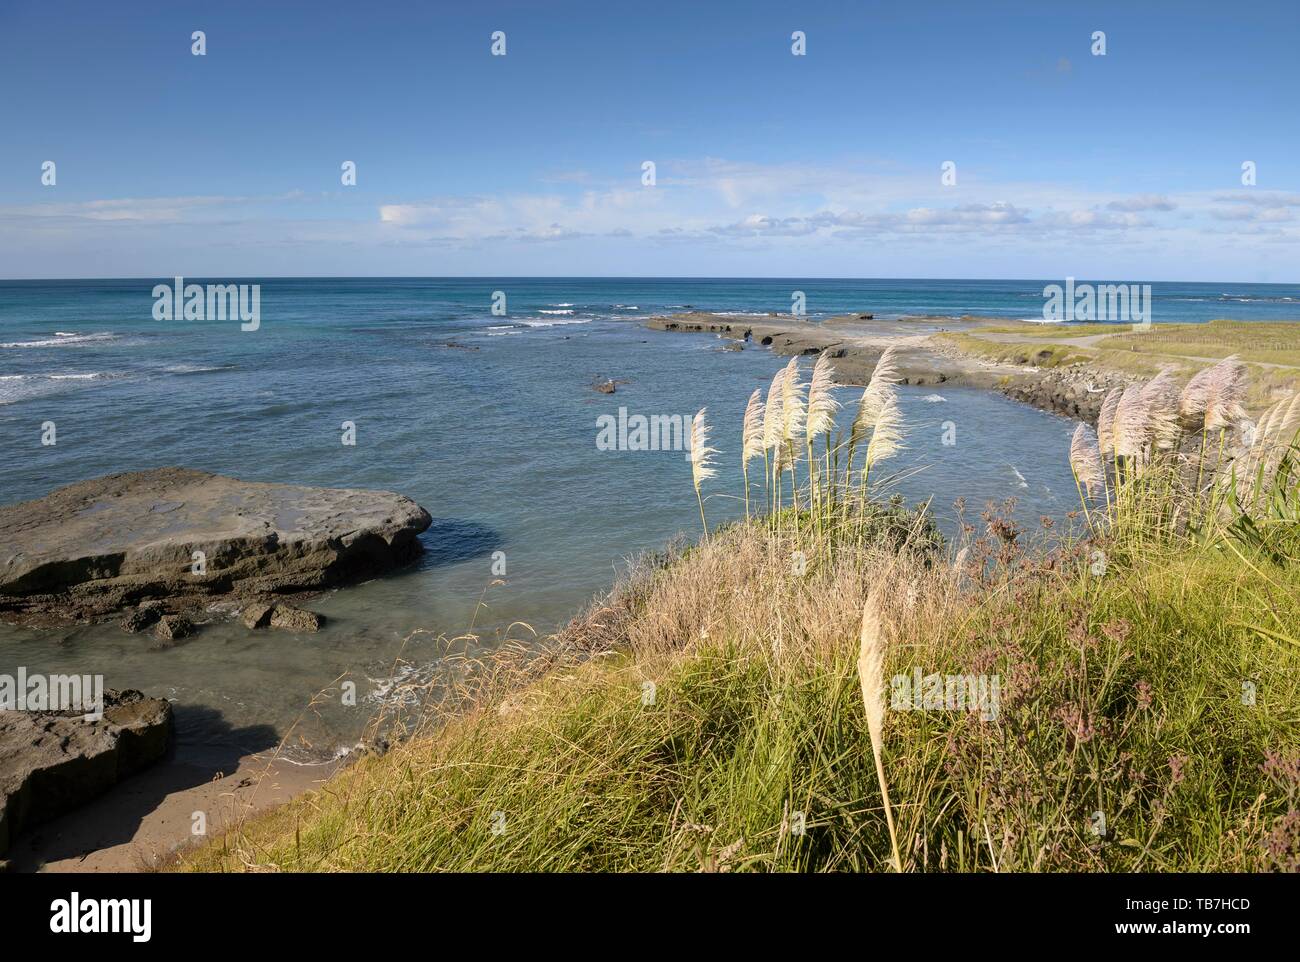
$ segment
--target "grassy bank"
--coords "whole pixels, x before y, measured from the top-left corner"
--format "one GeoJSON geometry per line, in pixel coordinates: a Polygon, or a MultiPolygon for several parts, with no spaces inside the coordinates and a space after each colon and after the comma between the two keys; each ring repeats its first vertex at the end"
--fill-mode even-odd
{"type": "MultiPolygon", "coordinates": [[[[755,461],[752,520],[714,530],[697,545],[647,561],[603,600],[539,649],[508,651],[465,669],[456,712],[427,722],[383,755],[364,758],[329,785],[184,856],[176,867],[189,870],[578,871],[1247,871],[1300,869],[1300,502],[1290,461],[1275,464],[1272,440],[1300,425],[1300,403],[1261,423],[1242,453],[1217,425],[1241,400],[1240,369],[1225,363],[1209,397],[1166,449],[1162,404],[1177,403],[1165,381],[1142,397],[1131,392],[1100,444],[1074,443],[1082,503],[1076,516],[1023,531],[1006,510],[991,508],[968,520],[961,545],[941,545],[925,514],[872,498],[881,464],[897,446],[888,378],[867,388],[851,434],[818,450],[825,357],[804,396],[796,374],[773,383],[767,417],[751,397],[743,448],[755,461]],[[782,482],[799,478],[796,437],[810,454],[798,510],[784,502],[782,482]],[[1256,460],[1271,480],[1247,490],[1236,483],[1256,460]],[[1198,462],[1183,458],[1211,428],[1219,432],[1198,462]],[[883,707],[876,766],[868,709],[883,707]],[[855,474],[854,443],[866,462],[855,474]]],[[[698,453],[696,487],[709,479],[709,455],[698,453]]],[[[700,414],[694,451],[711,452],[700,414]]]]}
{"type": "Polygon", "coordinates": [[[494,697],[441,730],[360,762],[331,785],[205,848],[184,863],[197,870],[696,870],[722,867],[785,870],[885,870],[890,850],[859,692],[856,602],[872,584],[892,584],[888,674],[998,674],[1003,686],[996,724],[968,711],[890,711],[883,753],[907,868],[918,870],[1253,870],[1280,867],[1300,840],[1281,823],[1294,815],[1297,771],[1270,767],[1300,755],[1300,648],[1274,634],[1300,625],[1300,576],[1257,557],[1251,569],[1230,553],[1154,552],[1110,559],[1101,576],[1087,554],[1041,566],[983,590],[948,569],[870,549],[795,576],[785,546],[755,525],[731,530],[644,578],[640,586],[573,627],[574,648],[556,652],[552,671],[532,686],[494,697]],[[1107,834],[1093,834],[1101,811],[1107,834]]]}
{"type": "Polygon", "coordinates": [[[1215,360],[1232,356],[1244,362],[1250,375],[1246,405],[1258,413],[1282,396],[1300,389],[1300,325],[1293,323],[1238,322],[1218,320],[1206,323],[1156,325],[1145,331],[1132,331],[1129,325],[1103,324],[1054,325],[1026,323],[989,325],[966,332],[949,332],[936,335],[934,340],[959,353],[985,360],[1051,370],[1079,365],[1095,370],[1118,372],[1135,377],[1151,378],[1167,367],[1186,378],[1215,360]]]}

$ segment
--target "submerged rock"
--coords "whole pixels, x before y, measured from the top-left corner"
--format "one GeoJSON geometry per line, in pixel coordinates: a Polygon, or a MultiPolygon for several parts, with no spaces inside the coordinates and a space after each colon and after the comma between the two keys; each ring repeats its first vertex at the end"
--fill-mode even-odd
{"type": "MultiPolygon", "coordinates": [[[[101,619],[148,599],[160,600],[170,612],[201,607],[223,597],[243,598],[319,590],[368,578],[413,559],[420,551],[418,535],[432,523],[429,514],[412,500],[390,492],[245,482],[196,470],[163,468],[109,476],[64,487],[41,499],[0,508],[0,617],[22,624],[58,624],[101,619]]],[[[145,627],[142,615],[127,622],[145,627]]]]}
{"type": "Polygon", "coordinates": [[[325,621],[324,616],[307,610],[284,604],[276,604],[269,620],[269,627],[298,632],[317,632],[325,621]]]}
{"type": "Polygon", "coordinates": [[[88,721],[77,711],[59,712],[0,710],[0,855],[4,854],[18,832],[61,815],[103,793],[121,779],[151,764],[165,753],[172,731],[172,708],[166,700],[147,697],[137,691],[105,691],[103,719],[88,721]]]}

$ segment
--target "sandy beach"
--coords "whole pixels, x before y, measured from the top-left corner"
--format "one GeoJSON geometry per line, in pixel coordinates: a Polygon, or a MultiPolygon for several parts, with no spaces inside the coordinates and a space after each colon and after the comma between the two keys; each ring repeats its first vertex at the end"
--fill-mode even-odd
{"type": "Polygon", "coordinates": [[[207,837],[216,837],[240,819],[268,810],[325,783],[340,764],[296,765],[259,754],[238,758],[213,758],[180,763],[166,760],[124,781],[106,794],[76,810],[21,835],[7,855],[9,870],[84,873],[153,871],[186,848],[207,839],[194,833],[195,813],[204,813],[207,837]]]}

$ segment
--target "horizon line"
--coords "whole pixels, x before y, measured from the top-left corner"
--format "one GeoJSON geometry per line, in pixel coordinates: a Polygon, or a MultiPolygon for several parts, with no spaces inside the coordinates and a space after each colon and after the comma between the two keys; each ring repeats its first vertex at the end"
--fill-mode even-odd
{"type": "Polygon", "coordinates": [[[1059,277],[992,277],[888,276],[858,277],[803,275],[626,275],[622,274],[570,275],[517,275],[495,274],[429,275],[345,274],[182,274],[82,277],[0,277],[0,283],[96,282],[113,281],[155,281],[179,276],[204,279],[289,281],[298,280],[398,280],[465,281],[488,280],[539,281],[562,280],[575,281],[610,280],[639,281],[774,281],[917,282],[943,281],[967,283],[974,282],[1036,283],[1044,281],[1053,282],[1070,278],[1085,283],[1096,281],[1148,284],[1247,284],[1257,286],[1300,287],[1300,281],[1255,281],[1220,279],[1201,280],[1179,279],[1146,279],[1135,281],[1117,281],[1113,278],[1066,275],[1059,277]]]}

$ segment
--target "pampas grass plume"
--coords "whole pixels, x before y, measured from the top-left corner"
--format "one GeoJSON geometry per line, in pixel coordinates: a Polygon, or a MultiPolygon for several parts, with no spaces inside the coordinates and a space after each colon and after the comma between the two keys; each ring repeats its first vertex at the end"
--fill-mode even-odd
{"type": "Polygon", "coordinates": [[[858,669],[869,735],[890,837],[895,870],[901,873],[902,867],[882,759],[884,712],[884,681],[885,639],[883,622],[876,593],[872,590],[864,603],[860,633],[860,645],[858,669]]]}

